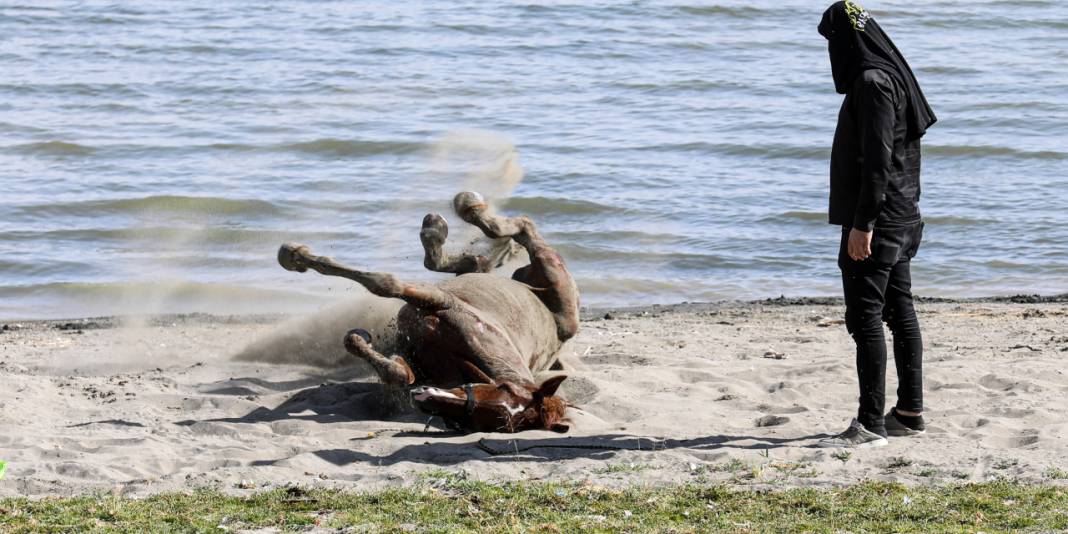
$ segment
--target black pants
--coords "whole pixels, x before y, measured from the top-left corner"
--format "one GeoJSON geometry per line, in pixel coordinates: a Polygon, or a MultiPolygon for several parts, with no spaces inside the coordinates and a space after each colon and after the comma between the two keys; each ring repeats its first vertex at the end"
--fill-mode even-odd
{"type": "Polygon", "coordinates": [[[922,237],[923,222],[904,227],[891,229],[876,228],[872,240],[872,256],[863,261],[853,261],[848,254],[848,239],[850,228],[843,228],[838,263],[842,272],[847,327],[857,346],[856,358],[860,390],[858,419],[869,431],[885,434],[884,418],[885,400],[886,349],[883,322],[888,324],[893,335],[893,349],[899,383],[897,406],[900,410],[922,412],[922,341],[920,328],[914,308],[911,287],[910,261],[916,253],[922,237]]]}

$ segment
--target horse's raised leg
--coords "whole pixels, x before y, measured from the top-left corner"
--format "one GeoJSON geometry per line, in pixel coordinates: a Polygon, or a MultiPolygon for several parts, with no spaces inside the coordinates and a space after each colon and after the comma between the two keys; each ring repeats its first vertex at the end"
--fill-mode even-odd
{"type": "Polygon", "coordinates": [[[527,250],[531,261],[530,265],[520,268],[513,274],[513,278],[536,288],[535,293],[553,315],[557,326],[559,340],[564,341],[574,336],[578,330],[578,288],[559,254],[540,236],[533,221],[527,216],[503,217],[492,214],[480,194],[472,192],[461,192],[454,199],[454,209],[463,220],[479,228],[488,237],[495,239],[509,237],[527,250]]]}
{"type": "Polygon", "coordinates": [[[281,266],[287,270],[301,272],[311,269],[328,276],[337,276],[352,280],[362,285],[372,293],[380,297],[401,299],[418,308],[429,310],[449,309],[452,305],[452,296],[436,287],[430,285],[402,283],[391,274],[367,272],[356,270],[339,263],[326,256],[316,256],[311,254],[307,246],[293,243],[282,244],[278,254],[278,260],[281,266]]]}
{"type": "Polygon", "coordinates": [[[347,333],[344,340],[344,346],[351,354],[368,362],[380,377],[381,382],[389,386],[405,387],[415,382],[415,376],[405,360],[399,356],[388,358],[374,350],[370,343],[370,335],[363,329],[354,329],[347,333]]]}
{"type": "Polygon", "coordinates": [[[443,250],[443,245],[448,235],[448,225],[444,218],[434,212],[425,216],[420,234],[420,238],[425,252],[424,265],[430,271],[459,274],[470,273],[485,273],[493,270],[488,257],[466,253],[454,255],[449,254],[443,250]]]}
{"type": "Polygon", "coordinates": [[[448,235],[448,225],[444,218],[434,212],[425,216],[420,234],[420,238],[425,252],[424,265],[430,271],[460,274],[471,273],[487,273],[498,267],[507,259],[516,253],[510,240],[497,238],[486,255],[475,254],[464,252],[455,255],[449,254],[442,249],[448,235]]]}

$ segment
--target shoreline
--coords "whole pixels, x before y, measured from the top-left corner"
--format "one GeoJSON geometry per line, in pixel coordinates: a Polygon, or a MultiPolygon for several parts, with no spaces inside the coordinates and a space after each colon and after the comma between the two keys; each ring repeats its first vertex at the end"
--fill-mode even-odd
{"type": "MultiPolygon", "coordinates": [[[[165,313],[110,315],[36,319],[0,318],[0,330],[6,324],[15,323],[61,325],[65,323],[86,323],[89,329],[122,327],[124,322],[136,318],[151,325],[163,325],[174,323],[220,322],[226,324],[269,324],[300,316],[314,315],[310,313],[291,314],[283,312],[253,313],[221,313],[203,312],[165,313]]],[[[615,313],[629,315],[658,312],[705,312],[731,308],[761,306],[840,306],[845,304],[841,296],[812,296],[790,297],[781,296],[753,300],[731,299],[703,302],[692,302],[686,301],[670,304],[655,304],[632,306],[601,306],[580,308],[580,319],[585,320],[600,318],[606,313],[615,313]]],[[[1045,304],[1068,303],[1068,293],[1047,295],[1020,293],[1012,295],[969,297],[936,297],[916,295],[914,300],[920,304],[938,303],[943,304],[984,304],[988,303],[1045,304]]]]}

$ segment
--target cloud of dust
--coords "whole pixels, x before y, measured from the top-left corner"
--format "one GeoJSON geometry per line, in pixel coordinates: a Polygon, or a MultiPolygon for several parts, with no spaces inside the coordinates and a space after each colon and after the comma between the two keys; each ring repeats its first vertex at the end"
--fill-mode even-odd
{"type": "Polygon", "coordinates": [[[295,364],[329,368],[346,367],[358,361],[343,348],[343,337],[352,328],[362,328],[371,334],[373,347],[379,352],[388,356],[394,351],[396,343],[396,316],[404,302],[394,299],[383,299],[369,294],[336,302],[313,314],[283,322],[272,329],[270,333],[253,341],[234,355],[234,360],[251,361],[275,364],[295,364]]]}
{"type": "MultiPolygon", "coordinates": [[[[446,133],[433,143],[428,155],[428,176],[437,183],[455,184],[447,197],[450,202],[454,194],[463,191],[475,191],[483,196],[491,211],[496,211],[508,198],[524,177],[524,171],[520,163],[517,149],[509,139],[497,133],[479,130],[469,130],[446,133]]],[[[485,237],[477,228],[463,223],[454,215],[450,221],[450,236],[445,246],[446,250],[468,252],[489,255],[503,247],[512,247],[511,239],[492,240],[485,237]]],[[[510,274],[514,263],[516,267],[526,262],[525,255],[516,247],[511,260],[501,268],[510,274]]]]}
{"type": "Polygon", "coordinates": [[[428,156],[428,174],[436,181],[453,186],[453,193],[467,190],[480,192],[490,203],[498,203],[506,199],[524,178],[524,172],[518,161],[518,153],[513,143],[506,138],[493,132],[471,130],[446,133],[431,145],[428,156]]]}
{"type": "Polygon", "coordinates": [[[118,316],[119,329],[116,336],[122,341],[110,358],[113,363],[120,362],[131,364],[144,359],[146,354],[145,345],[154,343],[154,336],[150,324],[154,316],[174,312],[173,305],[177,297],[187,286],[178,259],[196,243],[197,237],[204,229],[200,223],[175,213],[161,212],[146,209],[138,214],[137,226],[131,230],[131,234],[146,250],[133,260],[120,263],[127,281],[118,295],[118,308],[122,314],[118,316]]]}
{"type": "MultiPolygon", "coordinates": [[[[365,293],[357,297],[346,297],[313,314],[284,322],[234,355],[239,360],[281,364],[298,364],[329,368],[353,365],[355,359],[345,351],[342,342],[344,334],[352,328],[362,328],[371,332],[373,346],[379,353],[389,356],[395,348],[396,330],[396,315],[404,302],[394,299],[383,299],[365,293]]],[[[430,144],[426,153],[427,167],[424,175],[412,178],[399,194],[412,199],[430,195],[441,196],[442,205],[451,208],[452,196],[461,191],[477,191],[483,195],[491,207],[501,205],[523,179],[523,170],[518,161],[518,152],[512,142],[498,134],[482,131],[459,131],[445,134],[430,144]]],[[[511,244],[510,240],[495,242],[484,237],[478,230],[454,217],[446,217],[450,224],[450,235],[445,247],[484,254],[497,247],[511,244]]],[[[412,235],[411,228],[387,224],[381,236],[381,245],[397,251],[397,257],[406,257],[405,249],[418,243],[418,235],[412,235]]],[[[418,222],[423,214],[396,213],[390,220],[409,216],[418,222]]],[[[504,270],[505,275],[510,275],[512,270],[504,270]]]]}

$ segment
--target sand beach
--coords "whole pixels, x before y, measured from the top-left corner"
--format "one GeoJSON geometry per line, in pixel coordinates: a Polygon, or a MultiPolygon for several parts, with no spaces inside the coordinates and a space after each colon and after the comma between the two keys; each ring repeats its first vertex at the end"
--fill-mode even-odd
{"type": "MultiPolygon", "coordinates": [[[[701,480],[745,487],[843,486],[866,480],[892,480],[915,486],[1005,478],[1060,484],[1068,447],[1068,420],[1062,406],[1068,386],[1063,364],[1068,352],[1068,296],[966,300],[925,299],[918,305],[925,335],[928,432],[924,437],[891,439],[889,447],[843,453],[811,447],[819,437],[842,430],[856,408],[852,341],[840,320],[842,305],[833,299],[796,299],[586,310],[579,335],[563,348],[568,377],[562,389],[574,405],[570,433],[456,434],[414,412],[395,412],[367,368],[346,358],[333,331],[357,320],[326,311],[332,317],[169,315],[132,324],[123,318],[6,322],[0,328],[0,376],[6,392],[0,400],[0,456],[8,465],[0,496],[66,495],[100,491],[132,496],[208,487],[238,494],[287,485],[368,490],[411,483],[448,472],[480,480],[566,480],[606,486],[675,484],[701,480]]],[[[889,403],[895,387],[892,365],[888,375],[889,403]]]]}

